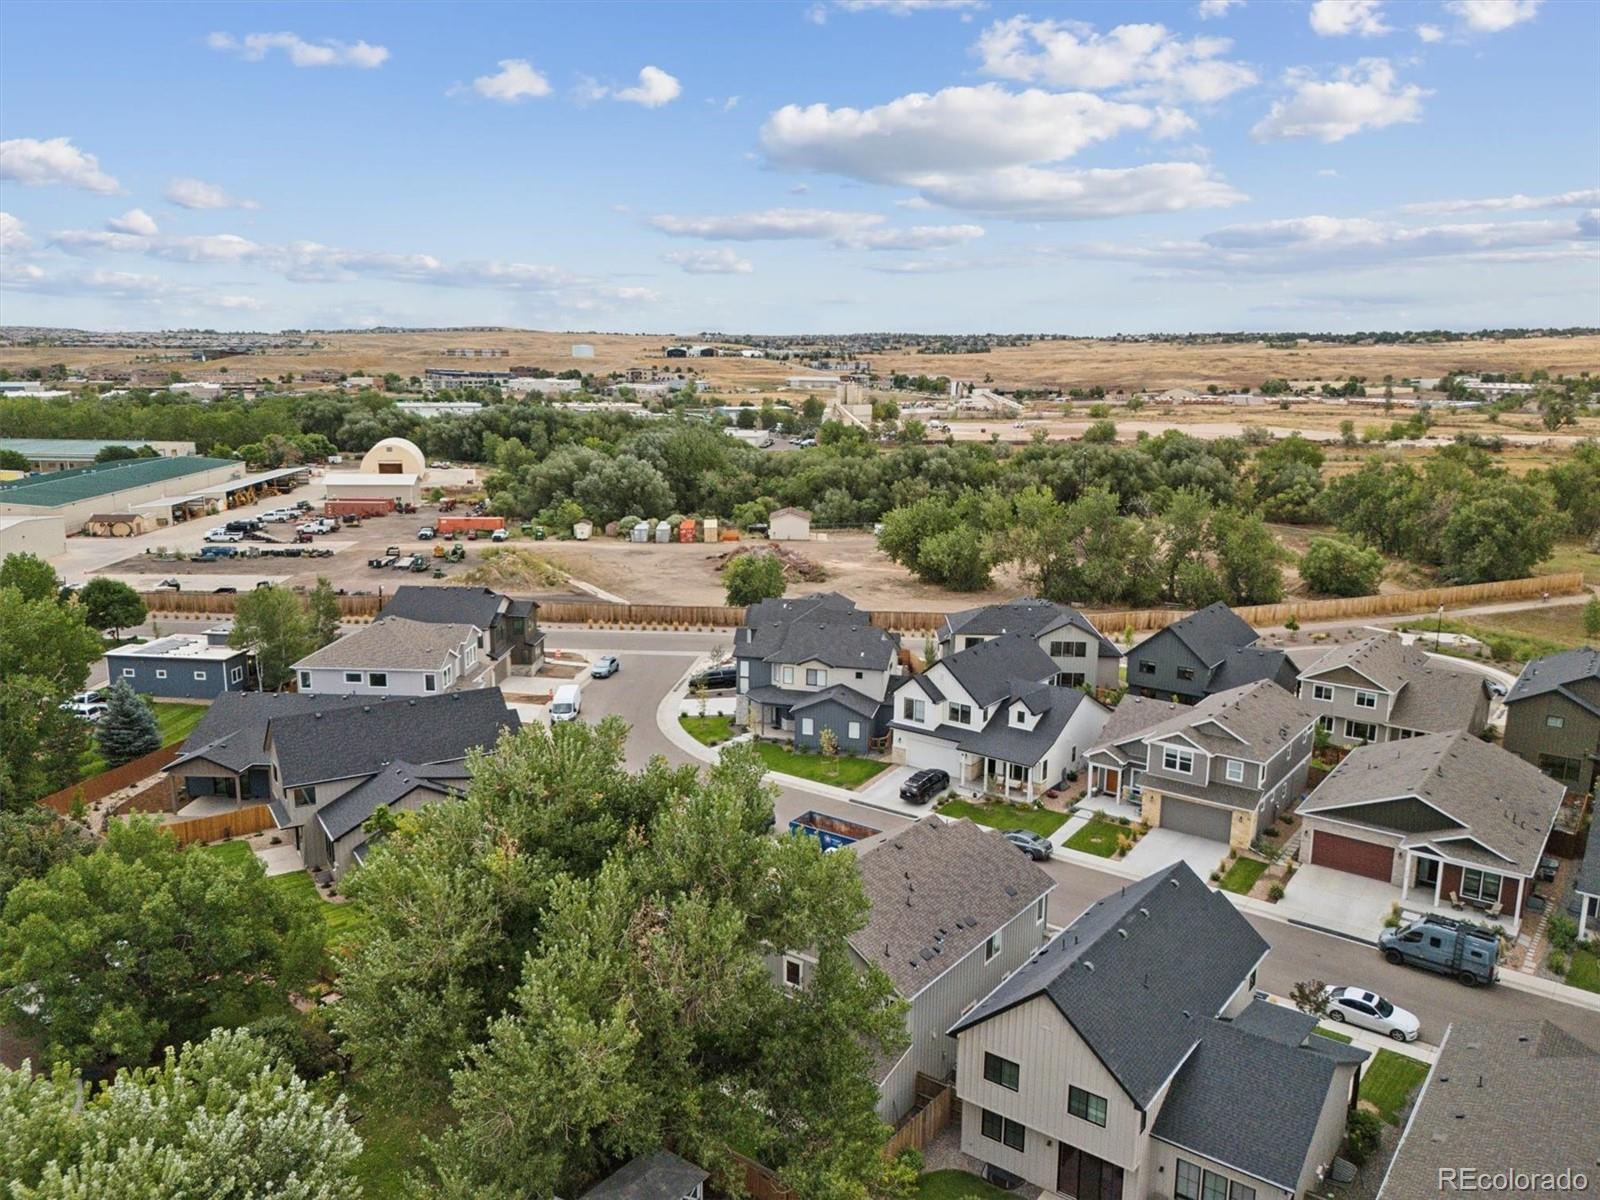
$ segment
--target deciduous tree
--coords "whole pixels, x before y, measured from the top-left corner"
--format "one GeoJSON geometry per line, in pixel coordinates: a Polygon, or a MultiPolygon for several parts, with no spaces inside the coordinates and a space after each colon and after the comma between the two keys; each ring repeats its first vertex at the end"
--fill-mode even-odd
{"type": "Polygon", "coordinates": [[[126,583],[101,576],[89,580],[78,595],[78,600],[84,609],[87,622],[91,628],[102,630],[110,628],[119,639],[122,629],[141,625],[148,615],[147,606],[138,593],[126,583]]]}
{"type": "Polygon", "coordinates": [[[229,642],[230,646],[253,649],[255,656],[261,690],[278,690],[293,679],[293,664],[316,648],[310,622],[299,598],[292,592],[276,587],[256,589],[239,595],[229,642]]]}
{"type": "Polygon", "coordinates": [[[764,552],[740,554],[728,562],[723,572],[727,605],[742,606],[753,604],[765,599],[781,597],[786,587],[783,564],[775,554],[764,552]]]}
{"type": "Polygon", "coordinates": [[[9,553],[0,564],[0,588],[12,588],[19,592],[23,600],[55,599],[60,592],[61,580],[52,567],[40,557],[29,552],[9,553]]]}

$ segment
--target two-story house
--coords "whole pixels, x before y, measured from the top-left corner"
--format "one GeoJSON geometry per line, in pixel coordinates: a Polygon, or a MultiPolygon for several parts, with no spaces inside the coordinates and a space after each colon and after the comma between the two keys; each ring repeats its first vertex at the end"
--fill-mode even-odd
{"type": "Polygon", "coordinates": [[[944,657],[1012,632],[1031,638],[1056,663],[1057,673],[1049,682],[1065,687],[1088,686],[1113,689],[1120,685],[1121,651],[1077,609],[1047,600],[1025,597],[1007,603],[976,608],[950,614],[938,636],[939,656],[944,657]]]}
{"type": "Polygon", "coordinates": [[[460,586],[401,585],[382,609],[382,617],[400,617],[425,623],[469,625],[481,631],[479,648],[488,663],[487,672],[492,682],[500,683],[512,672],[529,674],[537,671],[543,662],[545,637],[537,621],[538,603],[530,599],[509,597],[487,588],[460,586]]]}
{"type": "MultiPolygon", "coordinates": [[[[856,864],[871,908],[866,924],[847,939],[857,969],[881,968],[908,1005],[905,1050],[878,1063],[879,1116],[894,1125],[914,1108],[918,1073],[943,1082],[955,1072],[957,1043],[947,1033],[958,1017],[1037,951],[1046,939],[1047,897],[1056,885],[1051,877],[997,833],[965,820],[951,822],[930,815],[861,853],[856,864]]],[[[804,988],[816,959],[804,953],[784,953],[774,961],[774,973],[785,988],[804,988]]]]}
{"type": "Polygon", "coordinates": [[[1459,730],[1480,734],[1487,725],[1490,697],[1486,677],[1430,658],[1418,645],[1406,645],[1397,635],[1382,633],[1331,649],[1298,675],[1298,696],[1316,715],[1319,729],[1335,744],[1350,746],[1459,730]]]}
{"type": "Polygon", "coordinates": [[[465,759],[471,749],[492,747],[502,732],[520,729],[519,716],[506,705],[498,687],[415,698],[332,697],[297,694],[232,693],[218,698],[166,770],[189,796],[216,795],[267,803],[279,829],[290,830],[306,868],[340,873],[361,859],[368,836],[364,825],[379,807],[406,809],[459,793],[466,785],[465,759]]]}
{"type": "Polygon", "coordinates": [[[1090,750],[1091,786],[1099,794],[1132,802],[1136,788],[1143,823],[1222,841],[1242,850],[1304,791],[1314,739],[1312,715],[1298,699],[1275,683],[1262,680],[1207,697],[1192,707],[1183,707],[1133,733],[1126,732],[1147,714],[1136,707],[1112,728],[1117,740],[1103,741],[1090,750]]]}
{"type": "Polygon", "coordinates": [[[1257,1200],[1306,1196],[1339,1149],[1366,1052],[1313,1034],[1315,1019],[1253,997],[1253,985],[1269,945],[1231,904],[1181,861],[1096,903],[955,1024],[962,1152],[1060,1196],[1119,1200],[1257,1200]]]}
{"type": "Polygon", "coordinates": [[[1256,646],[1257,632],[1220,601],[1172,623],[1131,648],[1126,657],[1127,685],[1137,695],[1195,703],[1208,695],[1260,680],[1270,680],[1290,692],[1297,690],[1297,669],[1283,650],[1256,646]]]}
{"type": "Polygon", "coordinates": [[[1506,715],[1504,747],[1564,784],[1570,792],[1592,793],[1600,782],[1600,651],[1587,646],[1529,661],[1505,699],[1506,715]]]}
{"type": "Polygon", "coordinates": [[[310,695],[421,696],[492,684],[492,665],[479,645],[485,631],[471,625],[417,622],[403,617],[380,617],[294,663],[299,692],[310,695]]]}
{"type": "Polygon", "coordinates": [[[865,754],[885,744],[889,715],[888,694],[899,675],[898,638],[872,625],[868,616],[841,594],[826,593],[805,597],[767,600],[748,607],[745,624],[735,632],[734,656],[737,666],[736,722],[751,729],[756,736],[789,739],[800,748],[819,749],[823,730],[831,730],[842,753],[865,754]]]}
{"type": "Polygon", "coordinates": [[[1027,632],[1010,632],[980,639],[939,659],[919,675],[906,678],[893,694],[892,734],[895,757],[918,769],[945,769],[955,788],[983,792],[994,791],[1027,799],[1058,784],[1069,773],[1078,769],[1081,754],[1097,739],[1110,711],[1078,687],[1059,686],[1058,662],[1027,632]]]}

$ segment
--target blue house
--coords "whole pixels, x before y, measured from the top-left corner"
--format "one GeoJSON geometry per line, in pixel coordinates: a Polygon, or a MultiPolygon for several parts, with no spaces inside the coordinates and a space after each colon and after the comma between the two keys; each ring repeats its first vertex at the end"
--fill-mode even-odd
{"type": "Polygon", "coordinates": [[[137,693],[157,698],[213,700],[227,692],[248,691],[255,683],[254,665],[249,649],[229,647],[225,628],[200,634],[177,634],[142,643],[121,646],[107,651],[108,683],[126,682],[137,693]]]}

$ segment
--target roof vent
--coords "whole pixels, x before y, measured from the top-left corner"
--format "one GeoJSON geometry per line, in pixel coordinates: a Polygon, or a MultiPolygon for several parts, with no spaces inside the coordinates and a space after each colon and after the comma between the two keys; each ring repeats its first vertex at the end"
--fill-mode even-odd
{"type": "Polygon", "coordinates": [[[1087,972],[1093,973],[1095,969],[1094,965],[1092,961],[1086,961],[1082,964],[1087,972]]]}
{"type": "Polygon", "coordinates": [[[1181,1014],[1184,1020],[1187,1021],[1192,1019],[1192,1013],[1188,1010],[1182,1010],[1181,1014]]]}

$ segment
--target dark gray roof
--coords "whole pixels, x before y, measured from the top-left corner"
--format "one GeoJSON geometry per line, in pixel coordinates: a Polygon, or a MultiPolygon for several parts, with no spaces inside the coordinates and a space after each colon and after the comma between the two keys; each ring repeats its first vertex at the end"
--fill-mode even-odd
{"type": "Polygon", "coordinates": [[[1019,680],[1038,685],[1052,679],[1060,669],[1032,638],[1018,633],[1007,633],[938,660],[978,704],[986,707],[1013,694],[1013,682],[1019,680]]]}
{"type": "Polygon", "coordinates": [[[1146,749],[1141,737],[1145,731],[1189,710],[1189,706],[1173,701],[1142,697],[1129,692],[1119,701],[1101,731],[1099,742],[1089,750],[1088,754],[1104,754],[1120,761],[1132,760],[1142,764],[1146,761],[1146,749]]]}
{"type": "Polygon", "coordinates": [[[216,698],[180,748],[179,756],[167,770],[174,771],[190,758],[202,758],[239,773],[253,766],[263,766],[270,762],[266,747],[268,726],[276,718],[319,709],[327,711],[341,707],[372,703],[369,697],[312,696],[292,693],[226,692],[216,698]]]}
{"type": "Polygon", "coordinates": [[[1404,844],[1430,844],[1448,857],[1462,857],[1466,838],[1480,843],[1502,859],[1497,865],[1531,875],[1537,868],[1548,836],[1565,795],[1565,787],[1515,755],[1461,730],[1357,747],[1300,805],[1302,815],[1325,813],[1344,821],[1387,829],[1376,820],[1366,821],[1357,810],[1361,806],[1400,797],[1417,797],[1444,815],[1436,829],[1407,832],[1404,844]]]}
{"type": "Polygon", "coordinates": [[[898,643],[897,638],[871,624],[869,616],[837,593],[824,593],[817,596],[763,601],[747,609],[746,624],[735,632],[734,657],[781,663],[820,662],[830,667],[883,670],[893,664],[898,643]]]}
{"type": "Polygon", "coordinates": [[[389,763],[365,782],[340,796],[318,813],[318,819],[328,837],[336,841],[362,825],[380,808],[391,806],[420,788],[441,792],[462,790],[468,777],[464,766],[452,764],[425,767],[403,761],[389,763]]]}
{"type": "Polygon", "coordinates": [[[416,621],[438,624],[470,624],[482,630],[489,630],[507,598],[491,589],[460,586],[401,585],[383,608],[382,617],[401,617],[416,621]]]}
{"type": "MultiPolygon", "coordinates": [[[[1439,1194],[1440,1167],[1491,1165],[1494,1171],[1540,1172],[1585,1171],[1592,1184],[1600,1157],[1597,1153],[1596,1114],[1600,1112],[1600,1052],[1550,1021],[1458,1022],[1450,1028],[1378,1193],[1380,1200],[1410,1200],[1439,1194]]],[[[1535,1186],[1515,1193],[1526,1200],[1554,1200],[1575,1195],[1571,1188],[1560,1192],[1535,1186]]]]}
{"type": "Polygon", "coordinates": [[[1130,656],[1146,643],[1165,634],[1173,634],[1202,662],[1212,667],[1222,661],[1230,650],[1252,644],[1257,640],[1257,633],[1226,605],[1219,602],[1195,612],[1170,624],[1130,650],[1130,656]]]}
{"type": "Polygon", "coordinates": [[[1600,896],[1600,834],[1591,828],[1585,855],[1579,864],[1575,884],[1577,890],[1584,894],[1600,896]]]}
{"type": "Polygon", "coordinates": [[[882,703],[844,684],[835,684],[814,693],[806,693],[805,698],[792,704],[791,711],[797,712],[824,702],[836,703],[865,717],[874,717],[882,706],[882,703]]]}
{"type": "Polygon", "coordinates": [[[960,749],[1013,763],[1033,765],[1047,753],[1080,705],[1097,703],[1079,689],[1051,686],[1027,688],[1015,696],[1032,711],[1043,714],[1031,730],[1010,723],[1010,703],[1002,704],[983,730],[964,731],[958,739],[960,749]]]}
{"type": "Polygon", "coordinates": [[[996,832],[983,830],[969,820],[950,822],[931,814],[860,855],[857,865],[871,909],[867,924],[848,939],[860,958],[883,969],[904,997],[914,996],[1055,886],[1050,876],[996,832]]]}
{"type": "Polygon", "coordinates": [[[506,705],[498,687],[431,696],[377,701],[327,708],[319,706],[273,720],[270,733],[284,788],[375,773],[385,764],[400,761],[430,764],[462,759],[472,747],[492,747],[502,731],[520,729],[520,717],[506,705]]]}
{"type": "Polygon", "coordinates": [[[1247,646],[1230,650],[1220,663],[1215,665],[1207,684],[1207,692],[1223,691],[1262,680],[1271,681],[1290,693],[1296,692],[1297,669],[1283,649],[1247,646]]]}
{"type": "Polygon", "coordinates": [[[1229,1023],[1215,1019],[1198,1022],[1199,1043],[1174,1080],[1152,1130],[1153,1136],[1295,1193],[1335,1074],[1335,1063],[1321,1055],[1241,1030],[1229,1023]],[[1251,1097],[1263,1096],[1263,1085],[1269,1089],[1270,1102],[1252,1103],[1251,1097]]]}
{"type": "Polygon", "coordinates": [[[1214,693],[1145,730],[1146,741],[1176,733],[1211,753],[1265,762],[1314,723],[1314,714],[1293,695],[1275,684],[1259,681],[1237,688],[1214,693]]]}
{"type": "Polygon", "coordinates": [[[659,1150],[634,1159],[605,1179],[581,1194],[578,1200],[681,1200],[710,1177],[706,1171],[669,1151],[659,1150]]]}
{"type": "Polygon", "coordinates": [[[1359,1064],[1370,1057],[1368,1052],[1350,1044],[1316,1034],[1318,1018],[1293,1008],[1266,1000],[1254,999],[1232,1022],[1235,1028],[1290,1046],[1303,1048],[1322,1055],[1337,1063],[1359,1064]]]}
{"type": "Polygon", "coordinates": [[[1023,597],[1007,603],[986,606],[949,614],[942,641],[956,634],[991,637],[1010,632],[1019,632],[1036,639],[1046,633],[1069,625],[1096,638],[1099,657],[1120,658],[1122,652],[1077,609],[1051,601],[1032,597],[1023,597]]]}
{"type": "Polygon", "coordinates": [[[451,656],[460,657],[461,646],[469,642],[476,643],[479,630],[488,628],[458,623],[419,621],[409,618],[386,615],[337,639],[294,663],[296,669],[350,668],[355,669],[430,670],[441,669],[451,656]]]}
{"type": "Polygon", "coordinates": [[[1600,712],[1593,701],[1584,698],[1571,690],[1570,685],[1581,680],[1600,678],[1600,651],[1589,646],[1565,651],[1528,662],[1505,699],[1508,705],[1532,696],[1559,690],[1569,699],[1592,712],[1600,712]]]}
{"type": "Polygon", "coordinates": [[[1095,903],[952,1028],[952,1035],[1041,995],[1049,999],[1140,1108],[1145,1108],[1190,1052],[1213,1018],[1238,990],[1267,951],[1267,943],[1221,893],[1211,891],[1186,863],[1180,861],[1095,903]]]}

